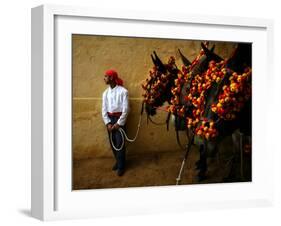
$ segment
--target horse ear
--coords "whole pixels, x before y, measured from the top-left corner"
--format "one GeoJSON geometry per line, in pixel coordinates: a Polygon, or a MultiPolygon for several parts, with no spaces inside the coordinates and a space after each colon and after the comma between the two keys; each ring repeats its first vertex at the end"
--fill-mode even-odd
{"type": "Polygon", "coordinates": [[[212,52],[214,52],[215,46],[214,44],[210,50],[212,52]]]}
{"type": "Polygon", "coordinates": [[[158,56],[156,52],[157,51],[153,51],[155,58],[156,62],[160,64],[163,64],[159,57],[158,56]]]}
{"type": "Polygon", "coordinates": [[[158,66],[160,71],[163,73],[166,73],[166,68],[156,53],[156,51],[153,51],[153,52],[155,56],[156,67],[157,66],[158,66]]]}
{"type": "Polygon", "coordinates": [[[239,43],[237,48],[239,53],[239,57],[245,62],[242,63],[246,64],[246,65],[251,67],[252,65],[252,44],[250,43],[239,43]]]}
{"type": "Polygon", "coordinates": [[[244,68],[247,66],[251,67],[252,63],[252,44],[250,43],[239,43],[232,54],[227,63],[227,66],[233,70],[237,71],[238,72],[243,72],[244,68]]]}
{"type": "MultiPolygon", "coordinates": [[[[210,55],[212,52],[206,47],[204,43],[201,42],[201,47],[205,53],[206,55],[210,55]]],[[[212,50],[214,47],[213,45],[212,50]]]]}
{"type": "Polygon", "coordinates": [[[180,50],[179,48],[178,51],[180,55],[182,61],[185,66],[187,67],[192,64],[191,63],[185,56],[184,56],[180,50]]]}
{"type": "MultiPolygon", "coordinates": [[[[211,60],[215,60],[217,62],[224,60],[219,56],[213,52],[211,51],[201,42],[201,46],[207,57],[208,58],[211,60]]],[[[211,48],[214,49],[214,46],[211,48]]]]}
{"type": "Polygon", "coordinates": [[[151,55],[152,61],[154,65],[155,66],[156,66],[156,62],[152,54],[151,55]]]}

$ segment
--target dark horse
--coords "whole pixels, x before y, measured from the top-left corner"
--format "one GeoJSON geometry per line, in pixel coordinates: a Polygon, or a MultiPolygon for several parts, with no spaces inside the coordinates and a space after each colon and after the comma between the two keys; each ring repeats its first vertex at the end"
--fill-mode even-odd
{"type": "MultiPolygon", "coordinates": [[[[194,59],[192,63],[179,51],[182,60],[184,65],[181,71],[176,66],[174,57],[170,57],[170,58],[167,64],[163,64],[155,52],[154,51],[154,55],[155,56],[151,55],[154,66],[150,72],[149,77],[143,85],[143,87],[145,90],[144,98],[145,108],[148,118],[156,114],[156,110],[164,104],[164,102],[168,102],[170,105],[167,110],[169,113],[166,121],[168,126],[169,117],[171,113],[175,116],[175,127],[178,140],[178,130],[186,130],[190,142],[194,142],[190,137],[190,133],[187,129],[185,123],[182,124],[184,118],[187,116],[191,109],[190,103],[186,102],[183,97],[188,92],[191,85],[190,83],[196,75],[202,74],[208,67],[209,62],[213,61],[217,62],[223,60],[219,56],[213,53],[214,47],[208,52],[208,56],[202,48],[199,55],[194,59]],[[182,81],[183,85],[178,89],[177,85],[177,81],[182,81]],[[181,93],[181,97],[175,99],[175,93],[181,93]],[[183,108],[186,110],[182,113],[183,108]],[[182,78],[186,77],[186,79],[182,78]]],[[[202,46],[206,46],[202,42],[202,46]]],[[[188,148],[190,148],[190,144],[188,148]]]]}
{"type": "MultiPolygon", "coordinates": [[[[198,57],[191,63],[179,50],[184,66],[181,71],[176,67],[174,58],[171,57],[168,64],[163,64],[155,52],[152,59],[155,66],[150,73],[150,77],[144,87],[147,91],[144,95],[145,99],[145,108],[148,116],[156,114],[156,109],[161,106],[166,100],[170,105],[168,114],[172,113],[175,117],[176,132],[180,129],[187,129],[186,124],[186,119],[190,117],[198,107],[185,97],[189,95],[194,88],[194,80],[200,80],[209,68],[209,63],[223,62],[223,59],[217,55],[211,50],[207,49],[202,43],[202,49],[198,57]]],[[[201,114],[194,126],[190,126],[187,133],[189,136],[189,142],[185,156],[185,160],[195,137],[195,143],[199,145],[200,155],[200,159],[197,163],[197,168],[199,169],[198,178],[199,181],[205,179],[207,168],[207,150],[212,151],[217,148],[219,142],[226,136],[231,134],[238,128],[245,134],[250,134],[251,128],[249,121],[251,106],[250,101],[245,105],[234,120],[222,120],[216,113],[212,111],[212,105],[218,101],[222,87],[227,84],[232,70],[241,74],[246,66],[251,66],[251,50],[247,44],[239,44],[233,55],[224,65],[227,70],[226,76],[223,77],[221,81],[209,84],[209,89],[202,95],[200,100],[204,102],[201,114]],[[211,139],[200,136],[199,131],[203,124],[210,127],[210,122],[215,125],[216,131],[219,135],[211,139]]]]}
{"type": "Polygon", "coordinates": [[[151,56],[154,66],[149,72],[149,78],[146,79],[146,83],[142,85],[142,86],[145,91],[143,95],[144,99],[145,109],[148,117],[156,114],[156,109],[161,106],[167,101],[169,104],[172,97],[171,89],[175,88],[174,87],[174,81],[177,77],[179,70],[175,63],[175,58],[171,56],[169,59],[167,64],[163,64],[158,56],[155,51],[151,56]]]}
{"type": "MultiPolygon", "coordinates": [[[[206,178],[207,166],[207,159],[208,153],[216,153],[218,145],[224,138],[231,135],[238,130],[242,135],[251,136],[251,45],[240,43],[230,59],[216,64],[212,62],[208,69],[202,76],[205,83],[211,81],[210,87],[206,91],[203,96],[203,100],[204,102],[200,117],[201,119],[193,131],[197,139],[195,142],[199,145],[200,155],[200,159],[197,163],[197,167],[199,170],[198,177],[199,181],[206,178]],[[214,76],[210,79],[205,79],[212,76],[214,76]],[[219,78],[220,72],[222,76],[219,78]]],[[[213,54],[206,47],[202,46],[206,55],[213,54]]],[[[233,140],[235,146],[238,140],[233,140]]]]}

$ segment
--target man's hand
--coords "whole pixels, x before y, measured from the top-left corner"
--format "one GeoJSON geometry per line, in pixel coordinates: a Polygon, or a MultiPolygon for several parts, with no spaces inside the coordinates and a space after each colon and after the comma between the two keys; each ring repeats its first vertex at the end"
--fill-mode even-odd
{"type": "Polygon", "coordinates": [[[112,127],[112,130],[118,130],[119,128],[119,124],[115,123],[112,127]]]}
{"type": "Polygon", "coordinates": [[[111,132],[112,130],[112,126],[113,128],[112,124],[108,123],[110,124],[107,124],[107,128],[108,132],[111,132]]]}

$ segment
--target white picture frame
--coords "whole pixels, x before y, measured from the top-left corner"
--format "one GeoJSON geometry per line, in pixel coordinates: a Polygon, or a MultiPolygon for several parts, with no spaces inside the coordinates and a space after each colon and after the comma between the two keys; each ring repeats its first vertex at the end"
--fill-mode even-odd
{"type": "Polygon", "coordinates": [[[273,150],[269,149],[267,140],[263,139],[261,131],[267,131],[266,121],[268,112],[258,103],[265,102],[266,97],[270,95],[273,82],[272,74],[273,40],[273,24],[271,20],[249,18],[204,16],[186,14],[142,12],[117,11],[113,9],[102,10],[95,8],[83,8],[66,6],[44,5],[32,9],[32,176],[32,191],[31,210],[32,216],[42,220],[49,220],[137,214],[184,211],[188,210],[237,207],[249,207],[271,205],[273,201],[273,179],[268,176],[273,169],[273,150]],[[253,170],[253,181],[248,183],[220,184],[190,185],[155,187],[78,191],[71,191],[71,147],[70,143],[71,135],[71,105],[69,101],[71,90],[71,55],[69,37],[73,33],[78,33],[129,36],[182,38],[203,40],[248,41],[253,43],[253,170]],[[122,203],[117,207],[113,206],[110,202],[117,202],[122,203]],[[258,92],[263,89],[267,92],[258,92]],[[156,34],[155,28],[159,29],[156,34]]]}

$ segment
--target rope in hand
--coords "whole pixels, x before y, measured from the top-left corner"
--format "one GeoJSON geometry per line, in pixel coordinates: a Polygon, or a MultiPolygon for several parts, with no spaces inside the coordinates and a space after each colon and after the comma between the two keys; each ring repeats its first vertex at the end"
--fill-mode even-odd
{"type": "Polygon", "coordinates": [[[132,139],[128,138],[127,134],[126,133],[123,128],[119,128],[118,131],[120,132],[122,140],[122,144],[121,144],[120,148],[118,148],[114,145],[112,137],[112,133],[111,131],[109,136],[110,138],[110,142],[115,151],[119,151],[122,150],[125,144],[125,138],[126,140],[126,141],[130,142],[134,142],[136,139],[139,133],[140,125],[141,127],[142,113],[139,118],[138,126],[137,129],[135,137],[132,139]]]}

